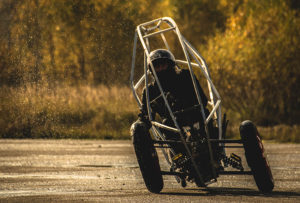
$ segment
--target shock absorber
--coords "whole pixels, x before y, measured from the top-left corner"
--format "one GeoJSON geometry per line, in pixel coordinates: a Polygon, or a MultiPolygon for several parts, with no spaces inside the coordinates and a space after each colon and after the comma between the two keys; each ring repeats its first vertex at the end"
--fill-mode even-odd
{"type": "Polygon", "coordinates": [[[239,169],[241,171],[245,170],[244,169],[242,165],[241,158],[237,155],[233,153],[231,153],[230,157],[227,157],[225,154],[222,158],[223,164],[224,162],[224,167],[226,167],[230,166],[234,168],[239,169]]]}

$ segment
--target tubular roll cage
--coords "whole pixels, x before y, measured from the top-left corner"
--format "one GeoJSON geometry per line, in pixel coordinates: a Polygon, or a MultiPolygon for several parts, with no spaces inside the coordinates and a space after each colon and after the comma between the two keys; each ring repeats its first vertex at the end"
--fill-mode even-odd
{"type": "MultiPolygon", "coordinates": [[[[159,144],[168,163],[171,165],[171,163],[166,152],[163,148],[164,143],[167,145],[171,143],[165,139],[164,135],[160,132],[159,128],[161,128],[178,133],[180,135],[181,141],[185,146],[188,156],[191,158],[192,164],[201,183],[204,187],[206,185],[203,180],[198,167],[184,138],[185,131],[180,128],[164,92],[162,88],[153,65],[150,59],[150,49],[149,38],[155,36],[160,35],[167,50],[171,50],[164,34],[165,32],[174,32],[177,36],[185,57],[185,60],[176,60],[176,64],[180,64],[187,65],[191,76],[198,103],[200,107],[202,117],[204,122],[209,152],[213,174],[215,181],[217,176],[215,168],[213,167],[214,161],[212,153],[211,142],[218,142],[223,148],[223,152],[225,155],[224,144],[226,140],[222,140],[223,135],[222,132],[221,98],[217,90],[211,80],[210,73],[206,63],[203,57],[198,52],[181,34],[174,20],[169,17],[163,17],[139,25],[137,26],[134,37],[133,53],[132,58],[130,83],[133,94],[140,108],[142,107],[141,100],[137,94],[137,90],[142,84],[144,81],[146,93],[146,100],[149,119],[152,125],[151,130],[154,137],[155,138],[154,143],[159,144]],[[160,92],[169,113],[173,121],[175,127],[165,125],[152,119],[152,110],[150,105],[148,84],[150,71],[147,65],[147,60],[150,60],[150,65],[154,78],[157,83],[160,92]],[[209,94],[209,99],[208,103],[212,108],[210,114],[206,117],[204,109],[197,85],[196,84],[196,79],[192,67],[200,69],[207,82],[209,94]],[[144,74],[135,85],[134,80],[134,74],[137,43],[138,39],[139,39],[144,50],[144,74]],[[208,124],[213,117],[217,121],[218,133],[219,139],[212,140],[209,135],[208,124]],[[165,24],[168,28],[160,29],[161,25],[165,24]],[[192,58],[196,63],[191,62],[190,55],[192,58]]],[[[176,175],[176,172],[162,172],[163,175],[176,175]]],[[[238,139],[237,142],[227,140],[232,143],[241,143],[238,139]]]]}

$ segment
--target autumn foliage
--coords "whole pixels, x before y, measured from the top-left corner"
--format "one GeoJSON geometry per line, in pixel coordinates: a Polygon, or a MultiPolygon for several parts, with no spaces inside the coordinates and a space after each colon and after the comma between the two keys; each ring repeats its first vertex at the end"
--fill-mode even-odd
{"type": "MultiPolygon", "coordinates": [[[[94,107],[84,108],[80,102],[79,109],[70,101],[73,107],[58,105],[60,113],[50,107],[54,101],[60,103],[64,94],[68,101],[73,96],[63,93],[52,100],[44,95],[47,88],[52,93],[70,88],[70,92],[80,89],[79,96],[85,90],[92,88],[106,89],[106,86],[128,88],[135,27],[140,23],[164,16],[170,16],[176,21],[183,35],[197,48],[207,61],[214,82],[222,97],[224,109],[236,120],[251,119],[262,126],[272,126],[282,124],[291,126],[300,124],[299,106],[300,62],[300,6],[297,0],[264,0],[190,0],[186,1],[174,0],[154,0],[150,1],[138,0],[35,0],[1,0],[0,5],[0,80],[1,94],[0,125],[5,135],[13,135],[10,129],[23,129],[20,123],[39,123],[33,118],[23,119],[16,112],[20,111],[24,115],[29,115],[24,109],[34,112],[22,98],[29,96],[23,93],[29,91],[32,96],[28,100],[37,95],[44,108],[31,115],[39,115],[44,112],[50,118],[52,114],[60,126],[65,118],[66,123],[69,117],[59,118],[65,110],[69,113],[78,111],[78,115],[88,115],[75,119],[77,124],[87,125],[84,120],[90,121],[92,135],[104,130],[97,126],[105,126],[104,119],[100,118],[109,115],[116,119],[112,122],[121,122],[117,114],[123,115],[108,106],[105,115],[103,113],[104,104],[99,105],[91,101],[86,103],[94,107]],[[19,127],[13,127],[15,118],[20,119],[19,127]],[[9,120],[4,114],[11,114],[9,120]],[[51,104],[48,109],[45,101],[51,104]]],[[[122,135],[138,111],[132,107],[131,114],[126,111],[126,122],[122,124],[122,135]]],[[[54,130],[50,119],[44,122],[54,130]]],[[[132,98],[127,98],[126,105],[133,102],[132,98]]],[[[126,109],[120,101],[118,109],[126,109]]],[[[119,89],[125,92],[131,95],[130,91],[119,89]]],[[[142,65],[142,61],[138,60],[137,65],[142,65]]],[[[38,99],[34,104],[39,107],[38,99]]],[[[138,53],[143,53],[139,46],[138,53]]],[[[116,94],[112,100],[116,101],[116,94]]],[[[22,134],[22,130],[15,131],[22,134]]]]}

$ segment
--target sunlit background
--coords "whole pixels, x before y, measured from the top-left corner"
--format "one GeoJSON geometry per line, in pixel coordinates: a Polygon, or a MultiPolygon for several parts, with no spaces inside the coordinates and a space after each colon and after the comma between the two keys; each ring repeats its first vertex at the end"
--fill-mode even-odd
{"type": "MultiPolygon", "coordinates": [[[[214,83],[221,95],[223,102],[223,112],[227,112],[230,122],[228,136],[237,136],[239,123],[243,120],[250,119],[259,125],[263,138],[281,141],[300,142],[299,130],[300,116],[299,82],[300,74],[300,3],[296,0],[186,0],[154,0],[150,1],[138,0],[28,0],[24,1],[14,0],[1,0],[0,8],[0,138],[78,138],[129,139],[129,125],[137,118],[138,108],[129,88],[129,80],[134,32],[138,24],[164,16],[170,16],[175,20],[182,33],[199,51],[207,61],[214,83]]],[[[138,61],[137,65],[143,65],[142,61],[138,61]]]]}

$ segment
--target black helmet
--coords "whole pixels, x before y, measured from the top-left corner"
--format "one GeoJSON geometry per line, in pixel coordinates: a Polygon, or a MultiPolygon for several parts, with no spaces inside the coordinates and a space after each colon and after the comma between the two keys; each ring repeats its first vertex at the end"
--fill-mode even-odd
{"type": "Polygon", "coordinates": [[[175,58],[173,54],[169,51],[165,49],[156,49],[150,53],[150,59],[147,60],[147,64],[149,68],[150,66],[150,60],[154,66],[158,63],[162,61],[165,61],[169,63],[169,67],[174,67],[175,65],[175,58]]]}

